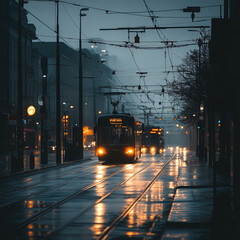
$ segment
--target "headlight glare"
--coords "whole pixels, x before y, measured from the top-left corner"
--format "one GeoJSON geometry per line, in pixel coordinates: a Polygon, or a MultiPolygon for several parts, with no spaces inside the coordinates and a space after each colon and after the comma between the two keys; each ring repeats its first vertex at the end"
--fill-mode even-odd
{"type": "Polygon", "coordinates": [[[134,148],[129,147],[128,149],[127,147],[125,153],[128,155],[133,155],[134,153],[134,148]]]}

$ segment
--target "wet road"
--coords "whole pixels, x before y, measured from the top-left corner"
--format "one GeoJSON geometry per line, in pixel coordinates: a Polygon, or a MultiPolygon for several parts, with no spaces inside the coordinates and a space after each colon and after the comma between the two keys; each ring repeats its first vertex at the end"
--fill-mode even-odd
{"type": "Polygon", "coordinates": [[[182,159],[186,157],[186,153],[178,151],[167,151],[163,154],[155,155],[143,155],[141,159],[133,163],[103,163],[94,158],[90,160],[60,167],[47,169],[33,173],[0,179],[0,196],[1,231],[6,239],[110,239],[124,239],[135,237],[150,239],[158,239],[163,232],[175,193],[175,187],[179,173],[182,159]]]}

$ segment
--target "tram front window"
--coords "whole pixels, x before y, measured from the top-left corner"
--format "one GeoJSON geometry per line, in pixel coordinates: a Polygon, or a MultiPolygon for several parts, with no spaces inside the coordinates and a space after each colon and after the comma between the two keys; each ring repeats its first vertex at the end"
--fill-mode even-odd
{"type": "Polygon", "coordinates": [[[109,126],[102,126],[100,133],[100,140],[101,144],[116,145],[124,145],[131,144],[133,141],[133,131],[132,127],[128,126],[116,125],[111,125],[109,126]]]}

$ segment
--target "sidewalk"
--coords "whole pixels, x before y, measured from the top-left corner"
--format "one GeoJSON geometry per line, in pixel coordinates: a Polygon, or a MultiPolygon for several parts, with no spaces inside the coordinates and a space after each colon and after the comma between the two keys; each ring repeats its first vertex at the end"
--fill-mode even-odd
{"type": "Polygon", "coordinates": [[[227,226],[227,222],[231,223],[230,205],[230,201],[224,201],[224,196],[229,196],[231,193],[231,188],[228,180],[223,176],[217,176],[217,198],[222,200],[218,202],[222,206],[214,209],[213,192],[212,167],[209,167],[205,162],[201,162],[196,158],[194,153],[190,153],[187,159],[189,160],[183,160],[177,185],[175,196],[168,219],[166,229],[161,240],[178,240],[182,239],[187,240],[205,239],[203,240],[214,239],[234,239],[229,231],[229,228],[231,231],[231,226],[227,226]],[[219,220],[216,220],[216,216],[221,216],[219,220]],[[223,226],[219,226],[219,222],[222,222],[223,226]]]}

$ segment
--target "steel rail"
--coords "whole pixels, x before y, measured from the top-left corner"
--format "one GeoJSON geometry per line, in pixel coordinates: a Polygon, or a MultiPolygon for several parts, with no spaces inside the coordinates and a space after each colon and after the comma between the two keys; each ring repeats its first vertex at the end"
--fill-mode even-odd
{"type": "MultiPolygon", "coordinates": [[[[48,190],[54,190],[67,184],[72,181],[87,175],[90,174],[92,174],[98,170],[96,170],[88,173],[86,173],[82,175],[75,177],[57,185],[50,187],[48,187],[37,192],[31,193],[24,197],[13,201],[9,203],[8,201],[6,204],[0,202],[0,208],[7,207],[11,205],[11,204],[15,204],[22,201],[27,199],[28,198],[39,194],[48,190]]],[[[41,183],[35,184],[37,185],[42,183],[49,182],[47,181],[42,181],[41,183]]],[[[95,167],[93,166],[94,167],[89,167],[88,169],[95,167]]],[[[106,168],[110,168],[110,165],[109,167],[107,166],[106,168]]],[[[74,173],[81,172],[79,171],[78,171],[74,173]]],[[[67,175],[71,174],[70,172],[69,174],[65,174],[67,175]]],[[[85,168],[84,170],[86,170],[85,168]]]]}
{"type": "Polygon", "coordinates": [[[133,178],[141,172],[148,168],[149,167],[157,161],[153,161],[155,162],[152,162],[137,172],[135,173],[129,178],[125,180],[112,189],[110,191],[100,198],[93,203],[78,214],[73,218],[69,220],[69,221],[62,225],[58,227],[58,228],[48,235],[46,236],[51,236],[62,230],[62,229],[66,227],[71,223],[76,220],[87,212],[91,209],[96,205],[101,202],[115,191],[120,187],[122,186],[133,178]]]}
{"type": "Polygon", "coordinates": [[[160,175],[164,169],[173,159],[175,155],[175,153],[163,166],[158,173],[149,183],[145,188],[133,202],[114,220],[110,225],[106,227],[103,231],[97,238],[97,240],[105,240],[113,230],[116,225],[123,219],[126,217],[126,216],[132,209],[141,199],[144,195],[150,188],[155,182],[160,175]]]}
{"type": "MultiPolygon", "coordinates": [[[[52,210],[53,210],[67,202],[71,200],[71,199],[96,186],[107,180],[117,174],[128,169],[128,167],[125,167],[111,174],[104,178],[103,178],[96,183],[91,184],[87,186],[68,196],[56,203],[47,208],[35,215],[31,217],[11,230],[16,233],[19,230],[25,227],[31,223],[35,220],[40,219],[38,218],[49,212],[52,210]]],[[[147,167],[151,165],[156,161],[153,162],[147,165],[147,167]]],[[[162,158],[164,155],[161,157],[162,158]]],[[[159,158],[158,159],[159,161],[159,158]]]]}
{"type": "MultiPolygon", "coordinates": [[[[43,181],[37,182],[39,183],[34,183],[30,185],[20,187],[16,189],[14,189],[5,193],[0,192],[1,194],[1,196],[7,196],[12,193],[22,190],[27,188],[28,189],[30,188],[38,185],[41,184],[48,182],[52,180],[54,180],[54,178],[57,178],[65,176],[72,174],[78,173],[89,169],[92,168],[96,167],[97,166],[92,166],[90,167],[78,170],[73,171],[73,169],[71,169],[67,170],[67,174],[66,172],[62,173],[60,173],[56,174],[49,179],[43,181]]],[[[33,181],[37,180],[42,178],[43,177],[40,177],[32,179],[30,181],[32,180],[33,181]]],[[[25,182],[23,183],[29,183],[29,181],[25,182]]]]}
{"type": "Polygon", "coordinates": [[[21,229],[29,224],[43,215],[60,206],[78,195],[98,185],[107,180],[113,176],[121,172],[126,170],[129,167],[123,167],[123,168],[101,179],[97,182],[89,185],[83,188],[82,188],[70,195],[55,203],[49,207],[43,210],[37,214],[31,217],[27,220],[22,223],[19,224],[19,225],[12,229],[15,232],[21,229]]]}

